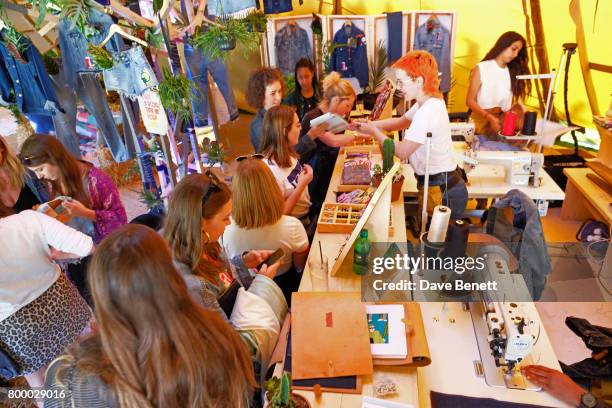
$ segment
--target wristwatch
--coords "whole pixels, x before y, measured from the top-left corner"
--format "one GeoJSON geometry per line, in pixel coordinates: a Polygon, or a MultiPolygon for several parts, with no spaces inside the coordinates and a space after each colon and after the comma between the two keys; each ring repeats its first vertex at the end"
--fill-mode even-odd
{"type": "Polygon", "coordinates": [[[588,392],[585,393],[581,395],[580,404],[577,408],[593,408],[597,407],[598,403],[598,401],[596,397],[592,394],[588,392]]]}

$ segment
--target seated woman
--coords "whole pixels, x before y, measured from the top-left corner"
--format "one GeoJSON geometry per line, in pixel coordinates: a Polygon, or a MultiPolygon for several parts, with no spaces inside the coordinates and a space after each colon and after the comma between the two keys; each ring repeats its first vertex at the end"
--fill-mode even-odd
{"type": "Polygon", "coordinates": [[[309,212],[311,203],[308,186],[313,178],[313,172],[310,166],[301,164],[293,147],[299,142],[300,123],[295,112],[290,107],[282,105],[270,109],[265,116],[263,130],[263,137],[261,145],[261,151],[265,158],[264,162],[268,165],[281,189],[284,200],[284,206],[283,213],[298,218],[306,226],[310,223],[309,212]]]}
{"type": "Polygon", "coordinates": [[[294,74],[295,89],[283,99],[283,104],[294,107],[300,121],[302,121],[305,114],[316,107],[320,100],[319,84],[315,72],[314,66],[310,59],[306,58],[302,58],[296,62],[294,74]]]}
{"type": "Polygon", "coordinates": [[[232,324],[236,327],[247,344],[257,367],[265,365],[277,340],[280,327],[287,313],[287,305],[281,290],[273,280],[280,264],[263,265],[253,278],[248,268],[254,268],[266,260],[274,250],[253,250],[239,254],[228,260],[219,241],[230,221],[232,209],[231,191],[212,174],[207,175],[195,174],[184,177],[175,187],[171,195],[163,233],[170,246],[177,270],[181,273],[194,300],[223,317],[228,318],[220,307],[219,298],[235,278],[242,284],[230,315],[232,324]]]}
{"type": "Polygon", "coordinates": [[[448,113],[439,88],[438,69],[436,61],[432,55],[424,51],[414,51],[408,53],[393,64],[397,80],[397,87],[406,100],[416,100],[415,104],[404,116],[371,122],[356,122],[353,127],[359,131],[374,136],[381,144],[388,138],[382,131],[406,130],[403,140],[395,143],[395,155],[402,160],[408,159],[416,174],[419,202],[422,206],[426,168],[426,134],[432,134],[429,168],[429,184],[427,210],[431,214],[435,205],[445,205],[451,208],[451,218],[460,219],[466,207],[468,195],[463,175],[454,158],[448,113]]]}
{"type": "Polygon", "coordinates": [[[13,362],[12,377],[25,376],[31,387],[42,387],[46,366],[78,338],[90,321],[91,311],[76,289],[66,278],[58,266],[53,262],[52,257],[65,257],[78,258],[86,256],[93,250],[93,243],[91,238],[39,212],[27,210],[11,215],[12,210],[0,205],[0,354],[4,354],[13,362]]]}
{"type": "Polygon", "coordinates": [[[298,290],[301,272],[304,268],[308,254],[309,245],[305,229],[298,219],[287,215],[283,215],[283,208],[284,198],[271,171],[261,160],[254,158],[248,158],[240,161],[232,183],[234,201],[232,211],[232,224],[226,228],[223,238],[223,245],[230,258],[251,249],[260,249],[279,248],[284,251],[284,261],[277,271],[274,281],[281,287],[289,304],[291,292],[298,290]]]}
{"type": "Polygon", "coordinates": [[[254,150],[256,153],[260,152],[260,147],[262,136],[262,128],[265,113],[272,107],[280,105],[282,99],[283,87],[282,75],[278,69],[267,67],[261,67],[250,76],[247,87],[246,96],[248,104],[259,110],[250,125],[250,140],[254,150]]]}
{"type": "Polygon", "coordinates": [[[517,80],[516,75],[529,75],[529,70],[525,39],[519,34],[515,32],[506,32],[499,37],[495,44],[471,72],[470,82],[466,99],[466,103],[472,112],[472,117],[475,123],[475,133],[497,138],[502,126],[504,113],[511,110],[515,111],[518,115],[516,129],[521,130],[523,118],[523,108],[517,103],[529,94],[531,89],[531,81],[517,80]]]}
{"type": "MultiPolygon", "coordinates": [[[[50,135],[34,134],[26,139],[21,148],[20,157],[24,165],[33,172],[41,180],[50,185],[50,200],[59,196],[67,196],[71,199],[63,202],[63,206],[69,219],[66,224],[92,237],[96,244],[115,229],[127,223],[127,216],[117,188],[110,177],[90,163],[75,159],[61,143],[58,139],[50,135]]],[[[87,284],[86,269],[87,260],[80,263],[72,263],[68,265],[69,277],[75,284],[84,298],[91,304],[91,298],[88,292],[87,284]]]]}
{"type": "Polygon", "coordinates": [[[57,408],[82,407],[248,407],[252,389],[255,384],[248,352],[238,336],[220,316],[199,306],[188,294],[184,281],[173,266],[171,254],[163,238],[149,228],[139,225],[128,225],[117,230],[107,237],[98,248],[90,263],[90,283],[95,305],[96,333],[77,346],[68,354],[57,359],[50,365],[46,375],[45,388],[63,393],[62,398],[47,398],[44,407],[57,408]]]}
{"type": "Polygon", "coordinates": [[[306,113],[302,121],[299,143],[295,147],[296,152],[300,155],[300,162],[312,164],[314,176],[309,186],[309,191],[314,209],[313,213],[317,213],[325,198],[338,154],[339,147],[352,143],[355,139],[354,134],[333,134],[321,126],[311,128],[310,121],[326,113],[330,112],[341,117],[348,117],[355,102],[355,92],[350,83],[335,72],[330,72],[323,81],[323,95],[318,107],[306,113]]]}
{"type": "Polygon", "coordinates": [[[48,194],[46,189],[38,179],[30,173],[25,170],[21,162],[1,135],[0,137],[0,204],[16,213],[30,209],[48,200],[48,194]]]}

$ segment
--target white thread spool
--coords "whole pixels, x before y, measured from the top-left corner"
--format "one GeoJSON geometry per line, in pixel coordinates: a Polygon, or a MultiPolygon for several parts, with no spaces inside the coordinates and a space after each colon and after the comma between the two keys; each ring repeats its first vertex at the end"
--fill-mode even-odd
{"type": "Polygon", "coordinates": [[[430,242],[436,242],[440,243],[445,241],[448,227],[450,219],[451,212],[450,208],[442,205],[439,205],[434,208],[429,230],[427,236],[427,240],[430,242]]]}

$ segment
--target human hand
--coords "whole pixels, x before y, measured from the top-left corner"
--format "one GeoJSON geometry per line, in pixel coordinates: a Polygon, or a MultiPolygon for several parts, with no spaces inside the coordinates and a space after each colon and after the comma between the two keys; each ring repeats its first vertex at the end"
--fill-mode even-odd
{"type": "Polygon", "coordinates": [[[298,182],[298,183],[302,183],[307,185],[312,181],[313,177],[313,170],[311,166],[307,164],[303,166],[303,169],[299,177],[298,182]]]}
{"type": "Polygon", "coordinates": [[[315,139],[323,135],[327,131],[328,125],[327,123],[323,123],[319,125],[310,129],[307,134],[311,139],[315,139]]]}
{"type": "Polygon", "coordinates": [[[488,113],[487,118],[487,119],[493,132],[498,133],[501,129],[501,122],[499,118],[494,115],[488,113]]]}
{"type": "Polygon", "coordinates": [[[538,365],[530,365],[521,368],[521,370],[528,380],[535,384],[554,397],[566,403],[575,407],[579,406],[581,402],[581,397],[586,391],[576,384],[571,378],[559,371],[546,367],[538,365]]]}
{"type": "Polygon", "coordinates": [[[74,217],[78,217],[91,218],[92,211],[86,207],[78,200],[73,199],[69,200],[63,201],[62,205],[66,210],[67,214],[70,218],[74,217]]]}
{"type": "Polygon", "coordinates": [[[280,258],[278,261],[271,265],[264,264],[257,273],[257,274],[266,276],[271,279],[275,277],[277,272],[279,268],[283,263],[283,258],[280,258]]]}
{"type": "Polygon", "coordinates": [[[365,136],[367,135],[372,136],[376,136],[376,135],[379,131],[379,130],[373,122],[367,121],[356,121],[351,123],[351,124],[355,123],[354,129],[351,129],[357,131],[360,135],[365,136]]]}
{"type": "Polygon", "coordinates": [[[242,256],[243,262],[247,268],[255,268],[261,263],[268,259],[272,255],[274,251],[272,250],[251,250],[242,256]]]}

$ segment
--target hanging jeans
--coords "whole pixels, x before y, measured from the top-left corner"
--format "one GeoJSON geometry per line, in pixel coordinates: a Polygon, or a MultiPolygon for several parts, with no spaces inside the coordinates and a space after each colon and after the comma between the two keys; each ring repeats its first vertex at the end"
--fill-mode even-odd
{"type": "Polygon", "coordinates": [[[195,93],[193,104],[193,108],[195,116],[195,126],[199,127],[208,125],[209,110],[208,91],[208,71],[211,74],[226,102],[231,120],[237,119],[239,115],[232,89],[230,84],[226,67],[224,63],[220,60],[211,60],[202,54],[199,49],[194,49],[190,44],[185,43],[184,51],[187,64],[187,72],[190,79],[195,82],[198,92],[195,93]]]}
{"type": "Polygon", "coordinates": [[[84,103],[88,112],[94,116],[98,129],[116,162],[123,162],[130,158],[126,147],[119,133],[111,112],[106,100],[106,95],[95,73],[91,72],[79,72],[77,76],[76,93],[67,91],[62,101],[62,105],[66,112],[66,126],[71,129],[76,129],[76,122],[77,106],[76,95],[84,103]]]}
{"type": "MultiPolygon", "coordinates": [[[[67,150],[75,157],[79,159],[81,158],[80,145],[79,137],[76,132],[76,117],[68,114],[68,112],[64,113],[58,112],[52,117],[55,130],[56,136],[62,143],[67,150]]],[[[70,97],[73,93],[72,89],[63,81],[63,77],[61,74],[50,76],[55,91],[59,99],[63,101],[69,101],[70,97]]]]}

